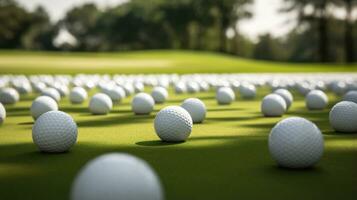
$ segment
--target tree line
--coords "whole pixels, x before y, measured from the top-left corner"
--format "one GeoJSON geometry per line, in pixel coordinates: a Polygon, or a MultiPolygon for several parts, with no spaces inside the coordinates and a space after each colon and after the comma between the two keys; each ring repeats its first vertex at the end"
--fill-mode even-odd
{"type": "Polygon", "coordinates": [[[0,0],[0,48],[7,49],[49,50],[94,51],[118,51],[152,49],[181,49],[213,51],[251,58],[267,60],[302,62],[355,62],[357,58],[356,46],[357,42],[356,29],[357,24],[351,13],[356,10],[357,0],[284,0],[280,12],[293,13],[298,16],[296,26],[287,35],[277,38],[267,34],[261,35],[256,42],[239,32],[237,24],[242,20],[251,18],[253,14],[250,8],[254,0],[132,0],[123,4],[103,10],[92,4],[86,4],[73,8],[67,12],[64,18],[55,23],[51,22],[48,14],[44,8],[40,7],[31,12],[18,5],[14,0],[0,0]],[[61,28],[66,28],[78,41],[78,45],[71,47],[57,47],[52,43],[61,28]],[[334,14],[334,9],[344,10],[346,14],[344,19],[337,18],[334,14]]]}

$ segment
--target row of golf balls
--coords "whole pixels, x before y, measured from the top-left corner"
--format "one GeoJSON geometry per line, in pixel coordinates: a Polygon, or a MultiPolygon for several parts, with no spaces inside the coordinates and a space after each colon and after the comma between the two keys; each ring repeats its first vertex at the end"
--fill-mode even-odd
{"type": "MultiPolygon", "coordinates": [[[[163,199],[163,191],[159,180],[156,174],[147,163],[135,157],[125,154],[107,154],[95,159],[87,164],[80,172],[73,183],[71,195],[71,199],[115,199],[119,196],[128,199],[163,199]],[[98,183],[101,183],[102,187],[98,187],[98,183]]],[[[286,119],[278,123],[272,130],[269,137],[269,149],[272,156],[281,166],[296,168],[302,168],[314,165],[321,158],[323,151],[323,139],[320,131],[315,124],[302,118],[295,117],[286,119]],[[293,141],[301,141],[298,143],[293,141]]],[[[191,132],[194,118],[185,103],[201,111],[205,107],[202,101],[198,99],[188,99],[180,106],[174,106],[166,107],[158,113],[155,119],[155,130],[161,139],[165,141],[182,141],[187,139],[191,132]],[[160,123],[163,119],[165,123],[160,123]],[[178,130],[177,132],[171,130],[178,130]]],[[[56,142],[51,143],[51,138],[44,139],[39,137],[45,145],[45,150],[49,146],[61,146],[60,139],[65,138],[63,143],[70,144],[64,147],[68,149],[76,142],[77,134],[77,127],[71,116],[59,111],[51,111],[43,114],[37,119],[33,128],[33,132],[49,133],[56,129],[53,137],[56,142]],[[36,127],[36,124],[47,124],[57,119],[63,119],[58,122],[44,126],[40,126],[36,127]],[[62,137],[67,133],[73,133],[73,137],[62,137]],[[68,124],[67,128],[63,129],[63,124],[68,124]],[[40,122],[41,118],[46,121],[40,122]]],[[[330,122],[334,120],[331,116],[336,116],[338,123],[346,123],[347,120],[342,118],[356,117],[356,103],[344,101],[335,105],[330,112],[330,122]]],[[[226,104],[228,103],[219,101],[219,91],[230,90],[223,86],[218,89],[216,97],[219,104],[226,104]]],[[[263,105],[269,105],[262,100],[262,111],[264,114],[263,105]]],[[[282,95],[281,96],[284,100],[287,108],[288,103],[282,95]]],[[[201,115],[201,123],[205,117],[201,115]]],[[[33,134],[34,140],[36,140],[35,134],[33,134]]],[[[60,148],[54,150],[60,152],[60,148]]],[[[263,99],[268,99],[269,95],[263,99]]]]}
{"type": "MultiPolygon", "coordinates": [[[[71,193],[71,199],[115,199],[119,197],[124,197],[124,199],[163,199],[163,190],[159,178],[151,167],[144,161],[131,155],[125,154],[112,153],[101,156],[91,161],[82,168],[73,183],[71,193]]],[[[324,146],[323,137],[318,127],[312,122],[300,117],[291,117],[281,121],[273,127],[269,136],[269,150],[272,157],[280,166],[291,168],[304,168],[313,166],[319,161],[323,154],[324,146]]],[[[40,116],[33,128],[33,133],[34,141],[42,151],[61,151],[67,149],[75,143],[77,136],[77,128],[75,123],[70,116],[60,111],[50,111],[40,116]],[[53,148],[55,146],[61,148],[53,148]]],[[[185,141],[191,132],[193,122],[189,112],[184,108],[177,106],[170,106],[161,110],[155,118],[155,129],[160,138],[164,141],[185,141]]],[[[357,104],[352,102],[342,101],[334,106],[330,113],[330,117],[336,114],[344,114],[340,109],[347,106],[357,112],[357,104]]],[[[192,99],[196,102],[201,102],[196,99],[192,99]]]]}

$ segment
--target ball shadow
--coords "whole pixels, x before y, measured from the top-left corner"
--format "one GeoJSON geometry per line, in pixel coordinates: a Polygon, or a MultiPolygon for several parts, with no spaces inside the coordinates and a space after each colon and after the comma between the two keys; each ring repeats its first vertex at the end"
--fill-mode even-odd
{"type": "Polygon", "coordinates": [[[164,142],[160,140],[153,140],[149,141],[145,141],[137,142],[134,144],[141,146],[171,146],[180,144],[185,142],[186,141],[176,142],[164,142]]]}

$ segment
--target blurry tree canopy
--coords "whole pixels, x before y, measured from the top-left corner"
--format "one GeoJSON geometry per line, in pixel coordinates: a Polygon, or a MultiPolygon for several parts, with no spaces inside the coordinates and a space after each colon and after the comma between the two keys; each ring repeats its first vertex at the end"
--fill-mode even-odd
{"type": "Polygon", "coordinates": [[[353,10],[356,10],[357,0],[285,0],[281,11],[297,13],[297,26],[288,34],[279,38],[275,38],[268,34],[262,34],[255,43],[236,29],[241,20],[248,19],[253,15],[250,8],[254,0],[131,0],[120,5],[100,10],[95,4],[86,4],[75,7],[68,11],[63,19],[55,23],[51,22],[48,13],[41,6],[30,12],[19,5],[13,0],[0,0],[0,48],[7,49],[19,48],[33,50],[61,50],[84,51],[116,51],[150,49],[183,49],[213,51],[257,59],[302,62],[355,62],[357,57],[356,52],[356,21],[352,15],[353,10]],[[59,39],[71,38],[77,44],[64,47],[60,45],[54,45],[55,38],[59,39]],[[337,19],[331,11],[336,8],[343,9],[347,12],[345,19],[337,19]],[[66,35],[72,37],[57,37],[60,33],[66,35]]]}

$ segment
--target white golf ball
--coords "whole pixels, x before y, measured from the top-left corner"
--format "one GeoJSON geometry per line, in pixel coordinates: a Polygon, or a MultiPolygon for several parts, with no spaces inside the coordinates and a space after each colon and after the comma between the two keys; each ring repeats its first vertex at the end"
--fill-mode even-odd
{"type": "Polygon", "coordinates": [[[27,94],[31,92],[32,92],[32,88],[30,84],[28,83],[21,83],[23,84],[14,85],[14,86],[19,93],[22,94],[27,94]]]}
{"type": "Polygon", "coordinates": [[[56,111],[58,110],[58,106],[56,101],[52,98],[47,96],[39,96],[41,97],[37,97],[32,103],[30,110],[32,116],[35,121],[41,114],[51,111],[56,111]]]}
{"type": "Polygon", "coordinates": [[[231,104],[235,99],[235,95],[234,91],[231,88],[227,87],[220,87],[216,93],[216,99],[218,103],[219,104],[224,105],[231,104]]]}
{"type": "Polygon", "coordinates": [[[263,98],[261,105],[261,112],[262,112],[264,116],[271,117],[279,117],[283,115],[286,111],[287,108],[285,100],[280,95],[276,94],[269,94],[263,98]]]}
{"type": "Polygon", "coordinates": [[[200,99],[196,98],[188,98],[190,99],[186,99],[181,105],[190,115],[192,119],[193,123],[202,123],[204,120],[206,116],[206,107],[205,105],[200,99]]]}
{"type": "Polygon", "coordinates": [[[126,97],[126,93],[124,89],[122,87],[118,86],[115,86],[109,90],[106,94],[111,98],[113,102],[120,102],[126,97]]]}
{"type": "Polygon", "coordinates": [[[200,87],[198,83],[194,82],[191,82],[187,84],[186,89],[187,87],[187,92],[190,93],[196,93],[200,91],[200,87]]]}
{"type": "Polygon", "coordinates": [[[357,90],[353,90],[355,91],[350,91],[345,94],[343,98],[344,101],[350,101],[356,103],[357,103],[357,90]]]}
{"type": "Polygon", "coordinates": [[[5,121],[6,117],[6,110],[2,103],[0,103],[0,124],[1,124],[5,121]]]}
{"type": "Polygon", "coordinates": [[[131,155],[122,153],[109,153],[96,158],[87,163],[80,171],[73,182],[70,199],[73,200],[96,200],[100,199],[105,200],[115,200],[119,199],[136,200],[140,200],[144,199],[149,200],[162,200],[164,197],[160,181],[153,169],[143,160],[131,155]]]}
{"type": "Polygon", "coordinates": [[[175,87],[175,93],[177,94],[181,94],[185,92],[186,92],[186,86],[183,84],[176,84],[175,87]]]}
{"type": "Polygon", "coordinates": [[[192,130],[193,123],[190,115],[184,108],[177,106],[168,106],[160,111],[155,118],[154,125],[156,133],[163,141],[170,142],[178,142],[185,141],[189,136],[192,130]]]}
{"type": "Polygon", "coordinates": [[[84,88],[80,87],[74,87],[71,91],[69,97],[70,100],[72,104],[80,104],[84,102],[88,97],[87,91],[84,88]]]}
{"type": "Polygon", "coordinates": [[[274,93],[280,95],[285,101],[287,106],[287,110],[289,109],[293,102],[293,95],[286,89],[278,89],[274,91],[274,93]]]}
{"type": "Polygon", "coordinates": [[[163,87],[158,86],[160,87],[155,87],[152,92],[151,95],[153,98],[156,104],[157,103],[163,103],[167,100],[168,96],[168,91],[163,87]]]}
{"type": "Polygon", "coordinates": [[[92,114],[99,115],[103,115],[107,114],[111,111],[113,104],[111,98],[107,95],[103,93],[96,93],[91,99],[89,105],[89,109],[92,114]]]}
{"type": "Polygon", "coordinates": [[[71,116],[63,112],[59,111],[50,111],[43,114],[36,120],[34,125],[32,129],[32,137],[35,144],[36,144],[40,151],[45,152],[56,153],[68,151],[76,142],[77,138],[77,126],[71,116]]]}
{"type": "Polygon", "coordinates": [[[251,99],[255,98],[256,94],[256,89],[254,85],[250,84],[243,84],[239,86],[239,92],[242,98],[245,99],[251,99]]]}
{"type": "Polygon", "coordinates": [[[269,136],[269,150],[272,157],[280,166],[290,168],[305,168],[310,167],[314,165],[319,161],[323,154],[324,146],[324,141],[321,132],[317,126],[313,123],[303,118],[297,117],[291,117],[281,121],[275,125],[271,132],[269,136]]]}
{"type": "Polygon", "coordinates": [[[41,82],[37,82],[33,84],[33,86],[34,90],[38,93],[42,93],[43,90],[47,87],[45,83],[41,82]]]}
{"type": "Polygon", "coordinates": [[[14,104],[19,101],[20,97],[18,92],[15,89],[11,88],[5,88],[0,91],[0,102],[4,104],[14,104]]]}
{"type": "Polygon", "coordinates": [[[329,120],[331,125],[334,130],[340,132],[353,133],[357,133],[357,104],[353,102],[349,101],[342,101],[333,106],[329,114],[329,120]]]}
{"type": "Polygon", "coordinates": [[[42,91],[41,96],[48,96],[52,98],[57,102],[59,102],[61,98],[61,96],[57,89],[53,88],[46,88],[42,91]]]}
{"type": "Polygon", "coordinates": [[[323,110],[328,104],[328,98],[326,94],[322,91],[320,90],[312,90],[306,95],[305,99],[306,107],[310,110],[323,110]]]}
{"type": "Polygon", "coordinates": [[[149,114],[153,111],[155,103],[154,100],[151,95],[150,95],[146,93],[139,93],[134,96],[134,97],[131,104],[133,112],[136,114],[149,114]]]}

